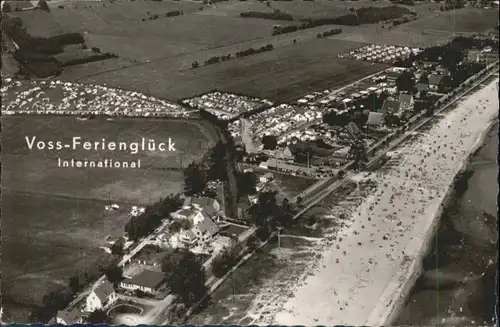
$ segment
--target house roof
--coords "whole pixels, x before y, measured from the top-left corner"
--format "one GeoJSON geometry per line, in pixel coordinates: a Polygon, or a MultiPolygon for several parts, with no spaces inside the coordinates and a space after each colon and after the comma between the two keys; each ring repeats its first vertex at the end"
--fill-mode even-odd
{"type": "Polygon", "coordinates": [[[56,317],[64,321],[66,324],[70,324],[78,322],[78,320],[82,318],[83,314],[75,308],[71,309],[73,310],[64,310],[58,311],[56,317]]]}
{"type": "Polygon", "coordinates": [[[136,285],[153,289],[157,289],[164,281],[166,277],[164,273],[148,270],[144,270],[144,271],[130,279],[124,281],[125,284],[129,284],[136,285]]]}
{"type": "Polygon", "coordinates": [[[163,251],[159,248],[150,246],[146,246],[137,254],[136,258],[137,260],[146,261],[150,261],[161,262],[162,258],[163,258],[168,255],[169,251],[163,251]]]}
{"type": "Polygon", "coordinates": [[[215,235],[218,231],[219,229],[217,225],[209,218],[207,218],[201,222],[194,227],[197,228],[199,230],[204,234],[208,232],[211,236],[215,235]]]}
{"type": "Polygon", "coordinates": [[[202,211],[208,215],[212,215],[217,213],[217,212],[214,206],[216,202],[216,200],[212,198],[206,197],[201,197],[199,198],[192,198],[191,200],[191,204],[199,206],[202,211]]]}
{"type": "Polygon", "coordinates": [[[94,289],[94,292],[99,299],[103,303],[107,302],[109,295],[113,293],[114,292],[114,288],[112,284],[106,279],[94,289]]]}
{"type": "Polygon", "coordinates": [[[443,78],[443,75],[431,74],[428,79],[429,79],[429,84],[432,85],[439,85],[441,82],[443,78]]]}
{"type": "Polygon", "coordinates": [[[417,83],[416,86],[416,88],[418,92],[427,90],[429,87],[430,86],[426,83],[417,83]]]}
{"type": "Polygon", "coordinates": [[[177,215],[188,217],[195,213],[195,210],[191,208],[186,208],[188,209],[182,209],[176,212],[176,214],[179,214],[177,215]]]}
{"type": "Polygon", "coordinates": [[[403,104],[410,104],[413,98],[411,94],[400,94],[399,97],[399,102],[403,104]]]}
{"type": "Polygon", "coordinates": [[[267,178],[265,179],[273,178],[274,175],[272,173],[268,172],[269,173],[266,173],[260,177],[267,178]]]}
{"type": "Polygon", "coordinates": [[[182,235],[187,237],[188,241],[190,241],[190,242],[196,239],[197,237],[192,230],[187,230],[183,232],[182,235]]]}
{"type": "Polygon", "coordinates": [[[394,113],[398,111],[399,111],[401,103],[399,101],[395,100],[385,100],[381,109],[380,112],[385,114],[386,113],[394,113]]]}

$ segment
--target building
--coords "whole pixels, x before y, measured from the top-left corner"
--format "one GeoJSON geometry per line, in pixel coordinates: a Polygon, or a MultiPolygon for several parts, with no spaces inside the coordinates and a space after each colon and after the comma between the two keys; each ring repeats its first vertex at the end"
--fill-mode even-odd
{"type": "Polygon", "coordinates": [[[269,172],[259,177],[259,181],[263,183],[266,183],[272,181],[274,179],[274,175],[271,173],[269,172]]]}
{"type": "Polygon", "coordinates": [[[293,156],[292,152],[291,152],[289,147],[288,146],[281,150],[277,150],[276,153],[276,158],[283,159],[288,159],[293,158],[293,156]]]}
{"type": "Polygon", "coordinates": [[[197,243],[198,239],[197,237],[192,230],[184,230],[179,234],[179,238],[182,244],[188,247],[195,246],[197,243]]]}
{"type": "Polygon", "coordinates": [[[417,91],[418,92],[427,91],[429,88],[429,84],[425,83],[417,83],[415,87],[417,91]]]}
{"type": "Polygon", "coordinates": [[[400,109],[403,110],[412,110],[414,106],[414,99],[412,95],[410,94],[400,94],[399,99],[400,105],[400,109]]]}
{"type": "Polygon", "coordinates": [[[147,245],[140,251],[134,259],[136,260],[138,264],[150,266],[155,267],[159,265],[168,254],[168,251],[163,251],[159,248],[155,246],[147,245]]]}
{"type": "Polygon", "coordinates": [[[437,91],[442,82],[443,77],[444,77],[443,75],[431,74],[428,78],[429,82],[429,86],[430,90],[435,91],[437,91]]]}
{"type": "Polygon", "coordinates": [[[401,107],[401,103],[399,102],[400,101],[387,99],[384,102],[381,109],[380,108],[380,113],[381,113],[385,115],[397,115],[399,112],[401,107]]]}
{"type": "Polygon", "coordinates": [[[120,286],[125,289],[133,291],[138,290],[151,294],[156,294],[158,290],[163,284],[166,278],[164,273],[149,270],[145,270],[137,275],[129,279],[125,279],[125,280],[121,282],[120,286]]]}
{"type": "Polygon", "coordinates": [[[113,285],[106,279],[95,287],[92,291],[87,297],[86,302],[86,309],[88,312],[92,312],[96,310],[105,308],[116,302],[117,298],[113,285]]]}
{"type": "Polygon", "coordinates": [[[206,218],[206,214],[202,211],[198,209],[190,207],[186,207],[182,209],[175,212],[171,214],[172,218],[182,220],[191,220],[194,226],[206,218]]]}
{"type": "Polygon", "coordinates": [[[59,324],[67,325],[78,324],[82,324],[83,322],[83,314],[75,308],[74,309],[68,310],[62,310],[57,312],[56,319],[56,323],[59,324]]]}
{"type": "Polygon", "coordinates": [[[209,218],[207,218],[195,226],[190,230],[194,233],[198,240],[205,242],[209,240],[219,232],[219,229],[217,225],[209,218]]]}
{"type": "Polygon", "coordinates": [[[198,209],[201,210],[210,217],[212,217],[218,214],[220,210],[220,205],[217,200],[212,198],[206,197],[201,197],[197,198],[190,198],[189,202],[193,206],[198,209]]]}

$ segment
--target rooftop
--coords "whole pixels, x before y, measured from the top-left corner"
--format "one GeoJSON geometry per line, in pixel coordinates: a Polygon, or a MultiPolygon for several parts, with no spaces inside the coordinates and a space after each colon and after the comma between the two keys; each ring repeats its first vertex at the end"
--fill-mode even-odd
{"type": "Polygon", "coordinates": [[[73,310],[64,310],[58,311],[56,317],[62,320],[66,323],[69,324],[77,322],[77,321],[83,317],[82,313],[75,308],[71,309],[73,310]]]}
{"type": "Polygon", "coordinates": [[[108,296],[114,292],[114,288],[112,284],[106,279],[94,289],[94,292],[100,300],[100,301],[104,303],[107,302],[108,296]]]}
{"type": "Polygon", "coordinates": [[[153,289],[157,289],[165,280],[165,273],[148,270],[144,270],[144,271],[130,279],[122,281],[126,284],[136,285],[153,289]]]}
{"type": "Polygon", "coordinates": [[[207,233],[207,232],[212,236],[216,234],[219,230],[218,226],[209,218],[206,218],[201,222],[196,225],[195,228],[199,229],[203,234],[207,233]]]}
{"type": "Polygon", "coordinates": [[[381,109],[380,112],[385,114],[389,113],[390,114],[398,112],[400,108],[401,103],[399,101],[395,100],[385,100],[381,109]]]}

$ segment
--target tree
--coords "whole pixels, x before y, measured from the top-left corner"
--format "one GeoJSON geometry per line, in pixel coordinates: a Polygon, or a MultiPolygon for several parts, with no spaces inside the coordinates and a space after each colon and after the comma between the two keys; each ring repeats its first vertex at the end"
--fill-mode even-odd
{"type": "Polygon", "coordinates": [[[205,283],[206,281],[204,268],[193,253],[186,249],[176,249],[172,254],[166,258],[162,264],[162,271],[165,272],[168,284],[172,293],[178,295],[182,302],[186,304],[192,304],[201,299],[205,294],[207,290],[205,283]]]}
{"type": "Polygon", "coordinates": [[[184,193],[189,196],[199,194],[205,189],[207,181],[207,177],[205,172],[199,164],[192,162],[184,171],[184,193]]]}
{"type": "Polygon", "coordinates": [[[220,278],[224,276],[238,261],[238,256],[239,252],[236,251],[235,248],[229,248],[224,251],[218,256],[214,260],[212,264],[212,272],[216,277],[220,278]]]}
{"type": "Polygon", "coordinates": [[[248,172],[242,173],[237,172],[236,177],[238,190],[240,195],[248,195],[255,194],[256,192],[257,178],[256,174],[252,172],[248,172]]]}
{"type": "Polygon", "coordinates": [[[228,148],[220,140],[214,147],[210,153],[208,160],[209,166],[207,176],[207,180],[216,180],[227,181],[227,162],[229,162],[230,157],[228,152],[228,148]]]}
{"type": "Polygon", "coordinates": [[[75,294],[80,291],[82,287],[81,286],[80,281],[78,276],[71,276],[69,280],[68,285],[72,293],[75,294]]]}
{"type": "Polygon", "coordinates": [[[39,0],[37,6],[40,9],[46,11],[50,11],[50,9],[46,1],[47,0],[39,0]]]}
{"type": "Polygon", "coordinates": [[[355,162],[354,164],[356,168],[359,168],[363,163],[367,161],[366,152],[366,148],[365,144],[363,140],[359,140],[359,141],[354,142],[351,146],[349,150],[349,157],[355,162]]]}
{"type": "Polygon", "coordinates": [[[278,141],[276,136],[272,135],[266,135],[262,138],[262,142],[264,146],[264,149],[274,150],[277,146],[278,141]]]}
{"type": "Polygon", "coordinates": [[[11,12],[12,10],[11,6],[9,2],[5,1],[3,4],[2,11],[5,13],[11,12]]]}
{"type": "Polygon", "coordinates": [[[116,287],[123,279],[123,269],[117,265],[113,265],[105,269],[104,273],[107,279],[116,287]]]}
{"type": "Polygon", "coordinates": [[[278,211],[277,217],[277,221],[279,225],[286,227],[288,227],[293,223],[293,219],[294,211],[292,206],[287,198],[283,199],[282,203],[278,211]]]}
{"type": "Polygon", "coordinates": [[[89,314],[87,318],[87,322],[90,324],[109,324],[112,322],[110,318],[106,313],[105,311],[101,310],[95,310],[89,314]]]}
{"type": "Polygon", "coordinates": [[[199,65],[198,61],[194,61],[192,64],[192,68],[196,68],[200,66],[199,65]]]}
{"type": "Polygon", "coordinates": [[[413,73],[409,72],[410,71],[405,71],[397,78],[395,82],[397,87],[399,91],[406,91],[410,92],[414,89],[415,85],[415,79],[413,73]]]}
{"type": "Polygon", "coordinates": [[[261,243],[259,239],[256,235],[251,235],[253,236],[250,236],[246,243],[246,244],[251,251],[257,250],[260,244],[261,243]]]}
{"type": "Polygon", "coordinates": [[[124,238],[120,237],[117,241],[115,241],[111,247],[111,253],[115,255],[119,255],[120,256],[124,254],[124,248],[125,242],[124,238]]]}
{"type": "Polygon", "coordinates": [[[419,83],[423,83],[428,84],[429,82],[428,74],[425,74],[425,73],[421,75],[420,74],[419,83]]]}

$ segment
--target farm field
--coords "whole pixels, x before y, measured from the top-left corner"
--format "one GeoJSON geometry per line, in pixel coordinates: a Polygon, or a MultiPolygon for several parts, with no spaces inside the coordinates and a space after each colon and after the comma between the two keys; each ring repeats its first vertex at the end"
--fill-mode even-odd
{"type": "MultiPolygon", "coordinates": [[[[112,259],[99,248],[107,235],[120,236],[129,217],[122,209],[118,212],[106,213],[103,208],[109,202],[74,198],[66,198],[6,191],[2,189],[1,205],[2,209],[2,260],[1,265],[3,306],[7,321],[14,321],[18,323],[27,322],[31,309],[41,304],[42,297],[52,290],[67,286],[69,278],[77,273],[84,273],[91,267],[103,266],[112,259]]],[[[6,175],[4,165],[2,177],[6,175]]]]}
{"type": "Polygon", "coordinates": [[[334,40],[311,40],[307,42],[284,46],[269,52],[228,61],[195,69],[188,69],[180,73],[170,73],[166,79],[164,72],[170,64],[169,62],[160,62],[155,65],[137,66],[79,79],[83,83],[101,84],[105,83],[111,86],[125,88],[130,88],[171,100],[178,100],[190,97],[217,89],[221,91],[244,94],[255,97],[278,101],[287,101],[297,99],[311,91],[319,91],[329,87],[335,87],[386,68],[386,65],[372,64],[359,61],[336,60],[336,54],[363,46],[364,44],[334,40]]]}
{"type": "Polygon", "coordinates": [[[461,9],[444,12],[436,12],[434,15],[414,21],[400,27],[401,29],[410,33],[414,33],[420,31],[429,31],[448,32],[449,34],[472,33],[478,33],[490,30],[497,26],[498,22],[498,10],[492,9],[463,8],[461,9]]]}
{"type": "Polygon", "coordinates": [[[200,129],[198,125],[181,121],[167,121],[136,119],[126,119],[113,121],[99,120],[79,121],[72,117],[11,117],[2,117],[2,195],[1,199],[2,217],[2,290],[5,313],[7,321],[26,322],[32,307],[41,304],[41,297],[54,288],[67,285],[68,278],[77,272],[84,272],[87,267],[96,267],[110,259],[99,247],[103,245],[106,235],[121,236],[126,222],[130,219],[129,212],[132,205],[144,205],[168,194],[179,192],[184,184],[180,161],[182,155],[182,166],[186,166],[191,160],[198,159],[212,143],[207,132],[200,129]],[[158,152],[147,155],[135,156],[124,152],[90,153],[82,149],[73,153],[68,150],[55,153],[34,150],[30,152],[25,142],[25,136],[36,136],[40,141],[59,140],[70,144],[72,136],[80,136],[84,139],[95,141],[105,137],[109,141],[134,141],[142,137],[160,142],[171,136],[176,144],[177,153],[158,152]],[[117,160],[131,160],[141,157],[141,169],[79,168],[57,168],[57,156],[64,158],[84,159],[111,158],[117,160]],[[107,212],[103,208],[111,202],[120,204],[119,211],[107,212]]]}
{"type": "Polygon", "coordinates": [[[141,62],[180,55],[199,51],[210,48],[224,46],[269,36],[272,31],[273,21],[257,19],[243,19],[232,17],[198,15],[197,10],[204,4],[184,1],[153,1],[141,2],[119,1],[111,3],[104,1],[105,7],[99,3],[90,5],[86,8],[80,3],[69,5],[63,9],[53,8],[51,12],[35,11],[18,12],[12,14],[21,18],[28,32],[35,36],[54,36],[62,33],[77,32],[84,34],[88,47],[98,47],[104,52],[116,53],[120,58],[141,62]],[[175,17],[165,17],[166,13],[173,10],[182,10],[185,14],[175,17]],[[147,18],[152,15],[158,15],[159,19],[151,20],[147,18]]]}

